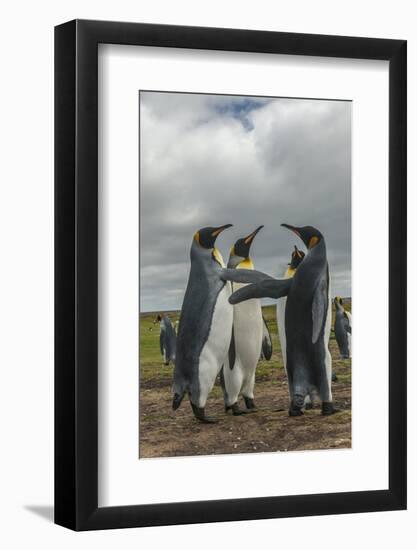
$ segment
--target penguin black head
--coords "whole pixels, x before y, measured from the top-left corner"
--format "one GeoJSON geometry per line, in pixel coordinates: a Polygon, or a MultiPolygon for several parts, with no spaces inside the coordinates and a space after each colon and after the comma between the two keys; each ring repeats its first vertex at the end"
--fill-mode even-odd
{"type": "Polygon", "coordinates": [[[233,247],[232,246],[231,254],[246,259],[249,257],[250,248],[254,239],[257,234],[264,226],[262,225],[255,230],[247,236],[243,238],[237,240],[233,247]]]}
{"type": "Polygon", "coordinates": [[[218,227],[206,227],[201,229],[196,232],[194,236],[194,240],[202,247],[206,249],[210,249],[214,248],[215,242],[220,233],[224,230],[228,228],[232,227],[232,224],[228,224],[218,227]]]}
{"type": "Polygon", "coordinates": [[[293,269],[297,269],[297,268],[305,257],[305,253],[297,248],[297,246],[294,246],[294,250],[292,253],[291,257],[291,261],[288,265],[293,269]]]}
{"type": "Polygon", "coordinates": [[[162,317],[161,314],[158,314],[155,319],[153,323],[154,324],[155,324],[162,321],[162,317]]]}
{"type": "Polygon", "coordinates": [[[334,300],[334,302],[336,306],[339,305],[343,306],[343,299],[341,297],[337,296],[336,296],[334,300]]]}
{"type": "Polygon", "coordinates": [[[325,238],[323,236],[319,230],[311,226],[296,227],[291,225],[285,224],[281,224],[281,226],[291,230],[292,231],[301,238],[304,243],[309,250],[313,248],[320,242],[325,238]]]}

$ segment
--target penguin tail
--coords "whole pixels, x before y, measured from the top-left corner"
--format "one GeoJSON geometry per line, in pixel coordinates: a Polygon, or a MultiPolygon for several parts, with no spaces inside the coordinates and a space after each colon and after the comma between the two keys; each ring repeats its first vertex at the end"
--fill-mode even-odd
{"type": "Polygon", "coordinates": [[[173,398],[172,407],[174,411],[178,409],[180,406],[185,394],[185,390],[182,394],[175,393],[173,398]]]}

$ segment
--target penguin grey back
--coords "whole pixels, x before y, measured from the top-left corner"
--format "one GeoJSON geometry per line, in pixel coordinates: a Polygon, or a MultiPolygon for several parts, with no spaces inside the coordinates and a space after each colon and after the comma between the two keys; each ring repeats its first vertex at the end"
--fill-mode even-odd
{"type": "Polygon", "coordinates": [[[212,249],[207,249],[200,246],[194,240],[191,247],[191,267],[187,286],[183,302],[178,328],[176,358],[174,374],[173,393],[182,396],[187,390],[191,395],[193,401],[197,403],[199,396],[198,373],[199,359],[201,352],[210,332],[212,319],[217,297],[227,283],[220,278],[223,267],[216,258],[212,249]]]}
{"type": "Polygon", "coordinates": [[[328,385],[327,376],[324,368],[326,348],[323,341],[329,305],[329,274],[325,242],[323,238],[319,243],[312,248],[299,266],[294,276],[291,291],[287,297],[285,322],[287,338],[287,369],[290,377],[292,369],[297,365],[297,381],[303,387],[314,386],[318,388],[328,385]],[[299,381],[304,377],[305,381],[299,381]]]}

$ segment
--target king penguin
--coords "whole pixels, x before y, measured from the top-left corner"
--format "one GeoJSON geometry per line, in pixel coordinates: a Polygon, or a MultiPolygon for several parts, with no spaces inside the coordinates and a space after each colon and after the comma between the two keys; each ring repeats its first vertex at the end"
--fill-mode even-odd
{"type": "MultiPolygon", "coordinates": [[[[287,299],[288,298],[284,297],[278,300],[276,308],[276,312],[277,322],[283,360],[284,368],[286,371],[286,344],[285,321],[285,311],[287,299]]],[[[291,260],[284,274],[284,279],[291,279],[295,274],[297,268],[304,258],[306,254],[295,246],[294,245],[294,250],[291,255],[291,260]]]]}
{"type": "MultiPolygon", "coordinates": [[[[276,308],[276,313],[278,332],[280,340],[284,369],[287,375],[286,337],[285,326],[285,311],[287,299],[288,298],[284,297],[278,300],[276,308]]],[[[294,245],[294,250],[291,255],[291,260],[284,274],[284,279],[291,279],[295,274],[297,268],[304,258],[305,254],[303,251],[298,249],[296,245],[294,245]]],[[[312,408],[312,397],[310,394],[306,396],[305,403],[305,408],[312,408]]]]}
{"type": "Polygon", "coordinates": [[[331,386],[332,374],[332,360],[328,345],[331,327],[331,313],[330,282],[325,239],[319,230],[311,226],[297,227],[286,224],[282,224],[301,238],[309,251],[297,269],[292,279],[271,280],[269,276],[259,283],[259,277],[251,276],[249,271],[245,273],[245,282],[253,283],[238,290],[230,297],[232,305],[254,297],[266,297],[279,298],[287,295],[285,313],[286,353],[286,363],[290,396],[289,416],[298,416],[302,414],[306,396],[316,389],[321,400],[323,416],[336,412],[333,406],[331,386]]]}
{"type": "Polygon", "coordinates": [[[268,361],[271,359],[273,350],[272,340],[267,322],[263,316],[263,329],[262,346],[260,359],[268,361]]]}
{"type": "Polygon", "coordinates": [[[196,232],[193,238],[190,254],[191,264],[190,273],[182,307],[178,329],[176,358],[173,385],[173,410],[178,409],[185,394],[188,393],[194,416],[202,422],[210,423],[215,421],[205,415],[205,406],[208,395],[214,385],[215,379],[226,359],[231,339],[233,320],[233,309],[228,300],[231,293],[231,285],[220,277],[225,266],[220,253],[215,247],[215,242],[220,233],[232,225],[228,224],[218,227],[206,227],[196,232]]]}
{"type": "MultiPolygon", "coordinates": [[[[241,413],[238,404],[239,395],[243,395],[247,410],[255,410],[254,396],[255,374],[256,367],[260,357],[262,347],[264,324],[260,300],[253,299],[234,306],[233,315],[233,328],[229,353],[223,369],[223,379],[225,407],[226,412],[230,410],[236,415],[241,413]]],[[[230,252],[227,269],[242,269],[253,270],[254,266],[249,254],[251,246],[255,237],[264,226],[260,226],[249,235],[236,241],[230,252]]],[[[242,283],[232,283],[232,290],[236,290],[242,287],[242,283]]]]}
{"type": "Polygon", "coordinates": [[[336,310],[335,315],[334,331],[340,354],[343,359],[351,357],[351,333],[352,331],[351,314],[344,309],[342,298],[336,297],[334,300],[336,310]]]}
{"type": "Polygon", "coordinates": [[[153,324],[159,322],[160,326],[160,350],[163,357],[164,364],[168,366],[170,362],[175,363],[176,349],[176,333],[171,321],[167,315],[163,314],[158,314],[153,324]]]}

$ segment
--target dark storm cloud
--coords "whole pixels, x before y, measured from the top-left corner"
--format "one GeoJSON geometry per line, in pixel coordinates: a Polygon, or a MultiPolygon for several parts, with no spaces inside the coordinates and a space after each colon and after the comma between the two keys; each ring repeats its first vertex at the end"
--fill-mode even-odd
{"type": "Polygon", "coordinates": [[[218,246],[227,262],[229,248],[236,239],[247,234],[260,224],[266,225],[257,237],[252,248],[252,257],[257,268],[279,277],[284,271],[294,244],[301,245],[296,236],[279,226],[284,222],[296,225],[315,225],[325,234],[332,277],[333,295],[350,296],[351,230],[350,177],[351,105],[347,102],[256,98],[159,93],[141,93],[141,311],[180,308],[189,272],[189,250],[193,234],[200,227],[233,223],[234,227],[224,232],[218,240],[218,246]]]}

